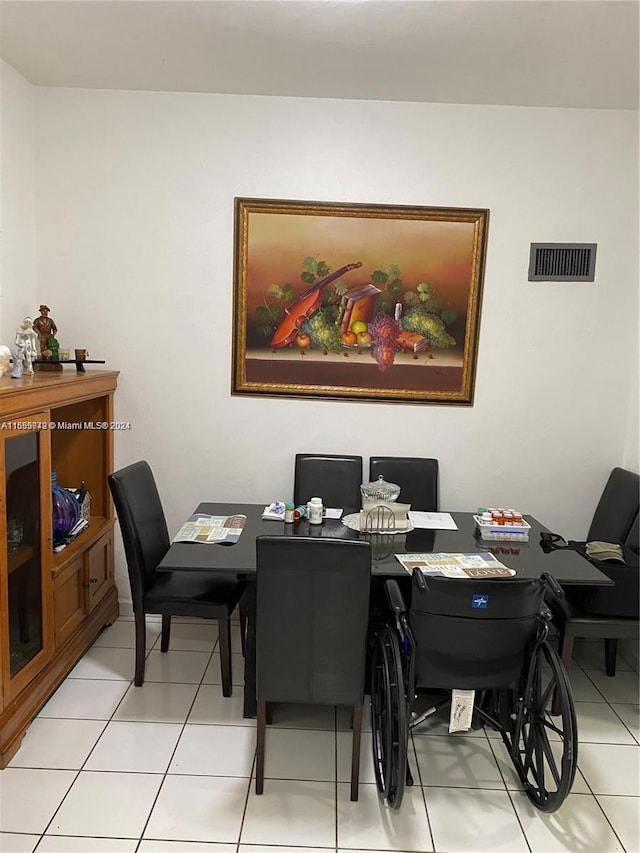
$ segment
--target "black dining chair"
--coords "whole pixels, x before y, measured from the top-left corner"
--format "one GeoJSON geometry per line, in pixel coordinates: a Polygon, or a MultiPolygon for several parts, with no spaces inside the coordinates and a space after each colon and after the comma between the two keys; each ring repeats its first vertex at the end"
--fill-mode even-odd
{"type": "MultiPolygon", "coordinates": [[[[135,621],[135,686],[142,686],[144,681],[146,651],[145,630],[145,614],[160,614],[162,619],[161,652],[168,652],[172,616],[198,617],[218,620],[220,658],[223,696],[230,696],[232,692],[231,641],[230,616],[244,593],[245,581],[222,580],[209,573],[156,571],[158,565],[169,549],[170,543],[164,512],[151,468],[146,461],[138,461],[110,475],[108,481],[115,506],[122,535],[129,577],[135,621]]],[[[216,545],[196,545],[192,547],[219,547],[216,545]]]]}
{"type": "Polygon", "coordinates": [[[294,502],[296,506],[304,504],[314,496],[322,497],[325,507],[360,509],[361,504],[360,486],[362,482],[363,461],[361,456],[347,455],[327,455],[304,453],[298,453],[295,457],[294,482],[294,502]]]}
{"type": "Polygon", "coordinates": [[[403,503],[411,504],[411,510],[433,512],[438,510],[438,483],[439,467],[437,459],[417,457],[374,456],[370,458],[369,467],[369,481],[375,481],[381,476],[388,482],[398,484],[401,488],[398,500],[403,503]]]}
{"type": "Polygon", "coordinates": [[[353,708],[353,728],[351,774],[351,800],[358,800],[360,744],[364,696],[365,664],[371,567],[371,544],[363,541],[303,537],[263,536],[256,539],[257,579],[256,638],[257,752],[256,775],[256,794],[262,794],[264,785],[266,728],[271,703],[290,703],[343,705],[353,708]]]}
{"type": "Polygon", "coordinates": [[[577,550],[614,582],[615,586],[571,586],[564,589],[564,598],[557,597],[549,590],[545,596],[553,615],[553,622],[559,634],[559,651],[566,668],[571,664],[574,638],[605,639],[605,667],[608,676],[615,676],[618,639],[637,639],[639,635],[640,567],[639,540],[640,477],[635,473],[616,466],[611,472],[596,508],[585,542],[570,541],[567,545],[577,550]],[[586,544],[599,541],[620,545],[624,562],[600,561],[589,556],[586,544]]]}

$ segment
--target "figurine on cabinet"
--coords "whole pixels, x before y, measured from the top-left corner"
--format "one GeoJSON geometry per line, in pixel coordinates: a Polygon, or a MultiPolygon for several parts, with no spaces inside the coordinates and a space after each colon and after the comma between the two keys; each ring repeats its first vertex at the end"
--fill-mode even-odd
{"type": "Polygon", "coordinates": [[[54,337],[50,336],[47,340],[47,351],[51,354],[47,357],[54,361],[59,361],[59,344],[58,340],[54,337]]]}
{"type": "Polygon", "coordinates": [[[10,375],[12,371],[11,364],[12,353],[9,347],[5,345],[0,345],[0,376],[10,375]]]}
{"type": "Polygon", "coordinates": [[[11,374],[11,378],[21,378],[23,373],[24,350],[20,347],[16,346],[13,351],[13,368],[11,374]]]}
{"type": "Polygon", "coordinates": [[[38,358],[38,337],[33,328],[33,322],[31,317],[25,317],[22,323],[17,327],[16,331],[15,346],[21,356],[23,371],[26,375],[32,375],[34,372],[32,361],[38,358]]]}
{"type": "Polygon", "coordinates": [[[39,352],[41,358],[49,358],[50,356],[47,352],[50,348],[48,344],[50,338],[54,338],[57,333],[57,327],[53,319],[49,317],[49,307],[43,303],[39,308],[40,314],[33,322],[33,328],[37,334],[38,338],[39,352]]]}

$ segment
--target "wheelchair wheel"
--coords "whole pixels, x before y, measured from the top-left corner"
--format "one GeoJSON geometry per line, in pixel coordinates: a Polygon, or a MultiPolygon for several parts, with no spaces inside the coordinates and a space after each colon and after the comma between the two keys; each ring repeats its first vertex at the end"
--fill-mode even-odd
{"type": "Polygon", "coordinates": [[[399,808],[403,797],[407,766],[408,724],[407,709],[400,643],[394,630],[387,626],[377,638],[372,657],[371,682],[372,747],[376,782],[380,795],[394,810],[399,808]]]}
{"type": "Polygon", "coordinates": [[[511,755],[528,797],[539,810],[552,813],[557,810],[570,792],[574,779],[577,766],[577,726],[572,692],[566,671],[557,653],[544,641],[534,652],[530,662],[524,690],[517,712],[511,714],[511,755]],[[551,711],[555,695],[559,714],[552,716],[551,711]]]}

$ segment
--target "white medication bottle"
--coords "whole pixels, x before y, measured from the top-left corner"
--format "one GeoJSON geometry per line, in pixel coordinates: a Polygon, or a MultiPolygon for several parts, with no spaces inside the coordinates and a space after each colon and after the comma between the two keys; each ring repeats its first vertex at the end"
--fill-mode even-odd
{"type": "Polygon", "coordinates": [[[319,497],[314,497],[307,503],[307,512],[309,524],[322,524],[323,518],[323,508],[322,499],[319,497]]]}

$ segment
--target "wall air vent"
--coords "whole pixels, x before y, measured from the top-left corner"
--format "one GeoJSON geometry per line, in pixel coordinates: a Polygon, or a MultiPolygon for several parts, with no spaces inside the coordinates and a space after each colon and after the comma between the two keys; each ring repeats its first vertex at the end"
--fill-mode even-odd
{"type": "Polygon", "coordinates": [[[532,243],[530,249],[530,257],[528,277],[528,281],[554,281],[593,282],[595,277],[595,265],[597,244],[591,243],[532,243]]]}

